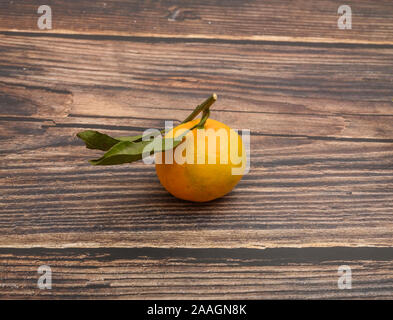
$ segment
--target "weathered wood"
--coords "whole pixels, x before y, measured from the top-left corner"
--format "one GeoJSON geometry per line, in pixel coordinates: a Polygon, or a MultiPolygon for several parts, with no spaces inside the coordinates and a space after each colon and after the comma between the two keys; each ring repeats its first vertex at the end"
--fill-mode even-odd
{"type": "Polygon", "coordinates": [[[95,1],[79,0],[57,1],[49,0],[44,3],[51,6],[53,15],[52,30],[38,30],[37,21],[41,14],[37,14],[38,7],[43,4],[41,0],[29,1],[1,1],[0,6],[0,30],[10,31],[45,32],[72,34],[155,37],[166,38],[191,38],[237,40],[299,41],[341,43],[393,43],[393,3],[389,0],[370,1],[366,0],[350,0],[344,2],[336,0],[324,0],[308,1],[304,0],[256,1],[216,1],[212,0],[194,1],[181,1],[177,0],[161,1],[115,0],[95,1]],[[339,16],[338,9],[343,3],[352,7],[352,30],[340,30],[337,25],[339,16]]]}
{"type": "Polygon", "coordinates": [[[350,48],[333,48],[322,52],[315,47],[271,45],[263,49],[270,54],[258,54],[259,45],[234,46],[225,44],[179,43],[174,48],[168,44],[151,42],[85,41],[70,39],[18,37],[1,37],[0,42],[5,49],[1,58],[9,67],[0,77],[3,106],[0,131],[3,156],[1,160],[2,215],[1,244],[7,247],[123,246],[144,247],[280,247],[335,246],[345,244],[349,246],[390,246],[392,237],[392,218],[393,135],[391,103],[387,102],[390,92],[392,49],[364,48],[355,52],[350,48]],[[168,195],[159,184],[152,167],[141,164],[109,168],[93,167],[87,164],[87,159],[96,157],[97,153],[85,149],[74,136],[79,130],[90,128],[117,134],[141,133],[145,128],[163,126],[164,120],[181,120],[205,95],[208,87],[219,87],[223,99],[214,106],[214,117],[237,128],[252,129],[251,171],[231,195],[210,204],[195,205],[177,200],[168,195]],[[366,75],[372,75],[378,92],[357,87],[366,75]],[[350,65],[353,72],[344,72],[346,76],[330,79],[331,75],[339,73],[350,65]],[[272,93],[265,79],[269,73],[276,88],[272,93]],[[303,75],[307,67],[307,81],[287,81],[303,75]],[[202,81],[221,60],[210,81],[202,81]],[[342,87],[350,88],[350,96],[342,95],[342,87]],[[295,58],[300,51],[303,57],[301,62],[295,58]],[[255,80],[242,87],[251,76],[255,80]],[[107,57],[99,62],[101,53],[107,57]],[[195,67],[190,61],[199,61],[195,67]],[[46,54],[47,60],[38,59],[46,54]]]}
{"type": "Polygon", "coordinates": [[[160,299],[199,299],[203,298],[220,299],[232,299],[241,297],[245,299],[282,298],[358,298],[389,299],[393,298],[392,259],[392,249],[361,248],[320,248],[255,250],[237,249],[158,249],[145,248],[87,249],[73,249],[51,250],[42,248],[25,250],[15,249],[0,249],[0,298],[7,298],[83,298],[160,299]],[[37,288],[38,275],[37,270],[40,265],[50,265],[52,272],[52,290],[41,290],[37,288]],[[337,283],[339,278],[338,269],[342,265],[350,266],[352,273],[352,290],[340,290],[337,283]]]}
{"type": "Polygon", "coordinates": [[[165,298],[392,298],[393,180],[393,133],[392,84],[393,80],[392,1],[365,1],[347,2],[353,9],[353,30],[337,30],[337,7],[342,4],[335,1],[216,2],[207,0],[197,2],[160,1],[48,2],[54,13],[52,34],[38,31],[36,25],[38,2],[1,2],[0,11],[0,298],[165,298]],[[251,130],[251,170],[231,194],[210,203],[194,204],[173,198],[160,185],[152,165],[136,164],[112,167],[93,167],[86,162],[100,153],[85,148],[75,135],[81,129],[95,129],[117,135],[137,134],[148,128],[161,128],[166,120],[180,121],[212,91],[220,94],[211,116],[235,128],[251,130]],[[49,264],[54,272],[54,287],[50,292],[37,289],[37,267],[43,264],[49,264]],[[337,290],[337,267],[350,264],[353,274],[353,290],[337,290]]]}
{"type": "MultiPolygon", "coordinates": [[[[30,247],[35,246],[61,247],[68,246],[105,246],[224,247],[331,246],[344,245],[391,246],[392,232],[393,151],[391,142],[359,142],[301,138],[252,136],[251,171],[243,180],[232,194],[215,202],[197,205],[174,199],[160,186],[153,167],[142,163],[115,167],[92,167],[85,161],[96,156],[96,152],[86,150],[74,136],[76,128],[50,126],[46,128],[32,128],[24,135],[14,136],[15,151],[5,151],[0,161],[1,189],[0,243],[4,246],[30,247]]],[[[28,126],[41,127],[41,123],[27,122],[28,126]]],[[[11,124],[20,126],[23,122],[16,121],[11,124]]],[[[4,144],[12,143],[11,139],[4,144]]]]}
{"type": "Polygon", "coordinates": [[[251,44],[234,47],[230,44],[178,43],[175,47],[170,44],[150,42],[90,41],[87,45],[85,40],[53,38],[12,37],[2,36],[0,42],[4,49],[0,61],[0,65],[7,65],[7,70],[0,75],[1,89],[4,93],[5,115],[29,115],[71,125],[76,122],[116,124],[120,126],[162,126],[162,119],[180,120],[208,94],[215,90],[220,94],[220,101],[214,106],[215,116],[237,128],[248,128],[257,134],[376,139],[389,139],[393,136],[391,98],[391,88],[393,61],[393,49],[369,48],[333,48],[327,49],[297,45],[269,45],[263,46],[251,44]],[[297,59],[301,53],[302,60],[297,59]]]}
{"type": "MultiPolygon", "coordinates": [[[[270,111],[293,112],[321,111],[327,109],[336,111],[338,107],[345,113],[345,101],[351,100],[355,105],[353,113],[372,113],[376,102],[382,102],[380,108],[386,106],[383,110],[391,114],[391,88],[393,60],[393,47],[364,47],[360,46],[328,47],[321,45],[310,46],[299,44],[249,44],[235,45],[228,43],[181,42],[176,44],[157,41],[147,41],[91,40],[45,37],[1,36],[0,41],[2,52],[0,62],[3,66],[0,81],[15,84],[63,89],[72,86],[79,86],[81,90],[109,88],[117,89],[119,94],[138,99],[138,105],[146,106],[147,98],[151,105],[156,103],[161,106],[172,107],[174,103],[173,97],[176,93],[177,100],[187,98],[187,93],[198,92],[201,98],[215,90],[230,101],[235,100],[237,109],[256,110],[261,111],[262,106],[270,111]],[[288,97],[320,99],[319,105],[315,100],[311,106],[297,105],[303,100],[288,101],[288,97]],[[361,110],[356,108],[358,101],[371,101],[371,107],[363,102],[361,110]],[[168,97],[163,101],[148,97],[152,94],[168,97]],[[264,107],[270,102],[289,102],[288,106],[275,104],[264,107]],[[329,99],[335,99],[337,107],[329,106],[329,99]],[[138,91],[143,91],[144,98],[138,91]]],[[[234,107],[233,102],[229,105],[222,101],[227,108],[234,107]]]]}

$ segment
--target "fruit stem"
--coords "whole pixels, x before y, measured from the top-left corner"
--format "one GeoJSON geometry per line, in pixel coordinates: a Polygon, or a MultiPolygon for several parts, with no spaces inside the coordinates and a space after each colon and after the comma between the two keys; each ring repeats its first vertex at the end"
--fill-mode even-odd
{"type": "Polygon", "coordinates": [[[208,109],[206,110],[204,110],[202,117],[200,121],[200,122],[194,127],[198,129],[203,129],[205,124],[205,123],[209,117],[210,115],[210,110],[208,109]]]}
{"type": "Polygon", "coordinates": [[[194,110],[182,123],[185,123],[190,121],[194,119],[200,112],[209,110],[210,106],[217,100],[217,96],[214,92],[212,95],[201,104],[197,106],[194,110]]]}

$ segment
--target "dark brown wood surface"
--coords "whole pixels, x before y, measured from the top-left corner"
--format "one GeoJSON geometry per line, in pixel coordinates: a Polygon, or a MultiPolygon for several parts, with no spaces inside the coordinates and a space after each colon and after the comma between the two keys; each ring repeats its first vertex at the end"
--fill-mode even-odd
{"type": "MultiPolygon", "coordinates": [[[[53,33],[70,34],[137,36],[167,38],[211,39],[215,41],[219,39],[230,40],[309,42],[361,43],[391,44],[393,32],[393,2],[389,0],[349,0],[344,2],[337,0],[288,0],[270,1],[240,0],[222,1],[207,0],[191,1],[169,0],[150,0],[146,1],[130,0],[104,0],[100,1],[78,0],[46,0],[45,4],[50,6],[53,12],[53,33]],[[343,4],[351,6],[353,27],[350,31],[337,29],[338,9],[343,4]]],[[[0,6],[0,30],[16,32],[37,32],[37,8],[44,3],[39,0],[28,1],[1,1],[0,6]]]]}
{"type": "Polygon", "coordinates": [[[37,27],[37,1],[5,1],[0,6],[0,298],[127,298],[131,299],[228,298],[393,298],[393,7],[391,1],[352,1],[353,30],[338,30],[337,1],[243,1],[143,1],[97,1],[52,1],[53,31],[40,31],[37,27]],[[251,171],[228,196],[209,203],[195,204],[173,198],[160,185],[153,166],[141,163],[111,167],[93,167],[86,162],[98,154],[85,148],[74,135],[82,129],[95,129],[112,134],[137,134],[148,128],[161,128],[166,120],[181,121],[192,109],[213,91],[220,95],[211,116],[235,128],[251,130],[251,171]],[[37,289],[37,268],[44,264],[52,267],[53,287],[50,291],[37,289]],[[339,290],[337,268],[343,264],[352,267],[352,290],[339,290]]]}

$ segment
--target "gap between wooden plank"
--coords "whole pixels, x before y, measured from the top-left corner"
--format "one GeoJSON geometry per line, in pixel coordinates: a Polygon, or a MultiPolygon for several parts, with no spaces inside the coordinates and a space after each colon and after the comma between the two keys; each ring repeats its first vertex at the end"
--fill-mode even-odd
{"type": "Polygon", "coordinates": [[[354,47],[358,46],[367,47],[393,48],[393,41],[366,41],[350,39],[320,38],[318,37],[297,37],[275,36],[239,36],[217,35],[212,35],[194,34],[190,35],[184,34],[162,34],[140,33],[134,33],[130,35],[127,33],[119,33],[115,34],[102,32],[100,33],[92,33],[74,32],[67,30],[59,30],[53,31],[37,32],[26,30],[0,30],[0,34],[7,36],[53,37],[59,38],[80,39],[105,40],[128,41],[164,41],[169,43],[174,42],[189,42],[222,43],[255,44],[260,43],[273,44],[315,46],[337,47],[346,46],[354,47]]]}
{"type": "Polygon", "coordinates": [[[33,247],[34,248],[0,247],[0,255],[4,254],[23,255],[35,255],[44,257],[57,253],[61,253],[78,256],[86,252],[98,256],[101,262],[123,259],[142,257],[147,257],[157,259],[193,258],[203,260],[204,262],[213,264],[224,260],[231,259],[226,263],[237,263],[236,259],[243,260],[242,264],[246,264],[251,266],[258,265],[270,265],[285,264],[289,262],[298,263],[320,263],[326,261],[357,261],[361,260],[384,261],[393,261],[393,247],[377,247],[373,246],[361,247],[349,247],[345,246],[329,247],[308,247],[298,248],[288,247],[266,248],[255,249],[253,248],[184,248],[180,247],[174,248],[138,247],[107,247],[91,248],[87,247],[59,248],[33,247]],[[262,264],[257,262],[262,260],[262,264]]]}

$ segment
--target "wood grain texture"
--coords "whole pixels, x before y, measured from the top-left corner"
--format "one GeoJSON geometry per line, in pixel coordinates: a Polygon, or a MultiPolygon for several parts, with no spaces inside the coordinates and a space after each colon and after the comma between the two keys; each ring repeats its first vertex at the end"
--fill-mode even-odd
{"type": "MultiPolygon", "coordinates": [[[[344,43],[393,43],[393,3],[389,0],[370,1],[366,0],[351,0],[343,2],[338,0],[317,0],[312,2],[304,0],[256,1],[220,1],[210,0],[194,1],[162,0],[158,1],[114,0],[97,1],[79,0],[65,1],[49,0],[44,3],[50,6],[53,13],[52,28],[49,32],[75,34],[93,34],[114,36],[139,36],[177,38],[201,38],[205,39],[294,41],[344,43]],[[343,3],[352,7],[352,30],[341,30],[337,27],[338,9],[343,3]]],[[[48,32],[39,30],[37,26],[39,15],[36,10],[43,3],[37,0],[31,1],[1,1],[0,6],[0,30],[21,32],[48,32]]]]}
{"type": "Polygon", "coordinates": [[[393,298],[392,244],[393,234],[393,114],[392,91],[393,76],[392,7],[390,1],[346,3],[353,6],[355,27],[344,36],[336,27],[338,4],[334,1],[319,1],[308,4],[304,1],[257,1],[203,2],[153,1],[144,3],[129,1],[79,2],[56,1],[49,3],[57,16],[52,33],[36,33],[36,2],[1,2],[0,26],[0,298],[124,298],[128,299],[231,298],[261,299],[266,298],[393,298]],[[235,128],[251,130],[251,171],[228,196],[209,203],[195,204],[173,198],[160,185],[153,166],[141,163],[111,167],[93,167],[86,162],[99,154],[85,148],[74,135],[82,129],[95,129],[115,135],[137,134],[148,128],[162,128],[165,120],[180,121],[212,91],[219,94],[212,117],[235,128]],[[37,289],[37,267],[43,264],[49,264],[54,272],[54,289],[48,292],[37,289]],[[341,265],[352,266],[353,290],[337,290],[337,268],[341,265]]]}
{"type": "MultiPolygon", "coordinates": [[[[56,121],[55,117],[61,117],[61,121],[74,122],[84,116],[86,122],[99,121],[105,117],[120,127],[126,123],[130,126],[160,127],[163,119],[180,120],[207,95],[214,91],[220,93],[220,102],[214,106],[221,120],[231,123],[234,128],[245,128],[245,123],[254,133],[265,134],[307,136],[326,136],[346,138],[389,139],[393,136],[391,122],[393,115],[391,97],[393,58],[393,48],[327,48],[323,46],[285,45],[265,45],[251,44],[245,45],[194,43],[129,42],[106,40],[92,40],[87,43],[82,39],[0,36],[0,43],[4,49],[0,61],[5,71],[0,76],[0,81],[12,100],[12,92],[23,93],[27,87],[35,95],[27,99],[34,100],[34,116],[47,118],[56,121]],[[38,102],[46,91],[52,99],[68,100],[61,107],[49,101],[38,102]],[[240,113],[254,116],[238,117],[240,113]],[[146,112],[146,108],[153,108],[151,112],[146,112]],[[69,119],[64,119],[64,115],[70,115],[69,119]],[[41,56],[49,57],[42,61],[41,56]]],[[[6,108],[7,115],[32,114],[32,107],[23,107],[25,97],[16,106],[6,108]]]]}
{"type": "Polygon", "coordinates": [[[128,248],[106,249],[72,249],[52,250],[39,248],[26,250],[14,249],[0,249],[0,265],[2,273],[1,293],[8,298],[22,298],[28,296],[34,299],[46,298],[67,299],[71,298],[132,299],[235,299],[241,297],[245,299],[261,299],[284,298],[288,299],[311,298],[334,298],[338,299],[355,298],[390,298],[393,289],[391,249],[359,248],[338,248],[320,249],[311,248],[297,249],[284,248],[269,250],[233,249],[158,249],[146,248],[136,249],[128,248]],[[339,290],[337,286],[338,266],[343,264],[350,266],[353,274],[352,290],[339,290]],[[51,290],[39,290],[36,284],[39,276],[37,269],[39,265],[50,265],[53,273],[51,290]]]}

